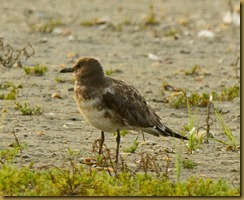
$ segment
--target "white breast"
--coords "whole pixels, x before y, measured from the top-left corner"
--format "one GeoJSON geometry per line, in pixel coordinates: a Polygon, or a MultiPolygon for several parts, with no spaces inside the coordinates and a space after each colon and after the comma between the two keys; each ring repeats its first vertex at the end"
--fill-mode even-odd
{"type": "Polygon", "coordinates": [[[92,126],[98,129],[102,130],[106,132],[115,132],[119,129],[124,129],[118,125],[120,124],[115,124],[115,123],[111,118],[107,117],[106,118],[104,117],[105,111],[104,109],[99,109],[98,107],[100,103],[101,99],[99,98],[94,98],[94,99],[83,101],[79,101],[79,102],[76,100],[78,107],[80,112],[88,123],[92,126]]]}

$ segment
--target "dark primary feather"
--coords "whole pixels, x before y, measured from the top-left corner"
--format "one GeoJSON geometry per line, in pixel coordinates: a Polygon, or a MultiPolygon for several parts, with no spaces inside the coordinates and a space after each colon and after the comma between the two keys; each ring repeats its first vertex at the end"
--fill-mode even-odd
{"type": "Polygon", "coordinates": [[[164,136],[169,136],[185,140],[187,140],[189,139],[181,135],[176,133],[169,128],[165,126],[164,127],[163,129],[159,127],[156,126],[156,130],[157,130],[164,136]]]}

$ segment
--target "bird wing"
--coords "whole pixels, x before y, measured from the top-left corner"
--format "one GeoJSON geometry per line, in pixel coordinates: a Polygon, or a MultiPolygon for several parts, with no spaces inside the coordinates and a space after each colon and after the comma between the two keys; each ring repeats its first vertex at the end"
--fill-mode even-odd
{"type": "Polygon", "coordinates": [[[147,103],[144,97],[140,95],[139,91],[133,87],[120,80],[113,79],[109,77],[106,77],[106,82],[105,89],[103,95],[103,101],[106,107],[116,113],[116,117],[121,119],[118,120],[124,123],[125,126],[129,127],[133,127],[141,130],[153,135],[158,136],[169,136],[182,139],[187,140],[187,138],[181,135],[176,133],[166,126],[160,122],[160,118],[151,107],[147,103]]]}
{"type": "MultiPolygon", "coordinates": [[[[106,107],[114,111],[121,117],[123,121],[126,126],[137,127],[147,128],[161,125],[160,118],[155,112],[147,103],[144,97],[141,96],[138,90],[122,81],[110,78],[111,77],[107,77],[107,83],[105,91],[103,95],[103,99],[106,107]]],[[[155,133],[156,136],[160,135],[155,133]]]]}

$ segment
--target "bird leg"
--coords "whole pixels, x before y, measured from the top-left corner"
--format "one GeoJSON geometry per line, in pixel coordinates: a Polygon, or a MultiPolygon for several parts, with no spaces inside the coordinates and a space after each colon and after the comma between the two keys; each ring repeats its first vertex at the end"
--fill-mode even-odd
{"type": "Polygon", "coordinates": [[[121,138],[119,130],[117,130],[117,135],[116,140],[117,144],[116,153],[116,158],[115,162],[118,163],[119,150],[120,146],[120,138],[121,138]]]}
{"type": "Polygon", "coordinates": [[[102,154],[102,149],[104,142],[105,136],[104,135],[104,131],[101,131],[101,137],[99,143],[99,153],[98,151],[99,155],[102,154]]]}

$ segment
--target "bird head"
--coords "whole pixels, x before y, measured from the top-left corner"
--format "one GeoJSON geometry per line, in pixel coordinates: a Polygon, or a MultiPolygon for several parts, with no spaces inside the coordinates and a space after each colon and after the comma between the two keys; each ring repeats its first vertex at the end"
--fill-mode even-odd
{"type": "Polygon", "coordinates": [[[60,73],[74,73],[74,76],[77,81],[88,82],[92,82],[96,83],[102,80],[103,80],[104,76],[103,68],[102,68],[101,64],[97,59],[89,57],[82,57],[70,68],[62,68],[64,69],[60,70],[60,73]]]}

